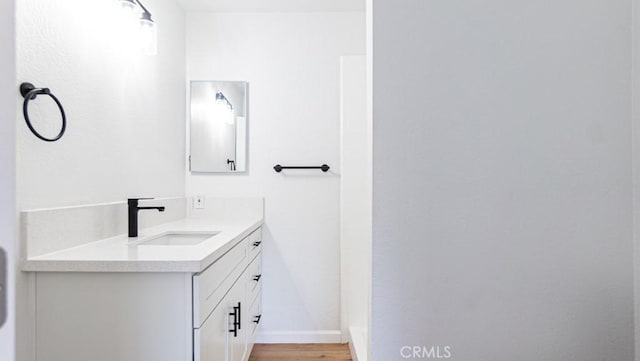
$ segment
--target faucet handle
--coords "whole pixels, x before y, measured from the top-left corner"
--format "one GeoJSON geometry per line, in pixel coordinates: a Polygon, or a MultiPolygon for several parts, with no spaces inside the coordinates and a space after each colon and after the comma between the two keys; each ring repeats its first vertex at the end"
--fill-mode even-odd
{"type": "Polygon", "coordinates": [[[128,198],[128,204],[133,205],[137,205],[139,200],[152,200],[155,198],[128,198]]]}

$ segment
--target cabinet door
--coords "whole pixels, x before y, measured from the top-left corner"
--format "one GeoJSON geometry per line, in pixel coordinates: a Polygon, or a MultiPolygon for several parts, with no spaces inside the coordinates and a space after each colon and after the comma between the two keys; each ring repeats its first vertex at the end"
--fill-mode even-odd
{"type": "Polygon", "coordinates": [[[235,312],[238,312],[237,319],[237,332],[231,332],[234,328],[233,322],[235,317],[230,315],[230,330],[228,338],[229,342],[229,361],[245,361],[246,345],[246,335],[248,331],[246,325],[246,319],[249,315],[248,312],[249,308],[245,300],[245,290],[244,277],[240,277],[240,278],[234,287],[230,290],[229,294],[234,302],[232,305],[236,307],[235,312]]]}
{"type": "Polygon", "coordinates": [[[209,316],[200,329],[194,329],[194,361],[243,361],[245,354],[245,344],[243,341],[245,338],[245,329],[241,327],[246,307],[243,303],[244,299],[244,286],[241,281],[236,283],[209,316]]]}
{"type": "Polygon", "coordinates": [[[228,344],[229,329],[228,325],[229,317],[228,313],[230,301],[226,298],[221,301],[217,309],[212,312],[209,317],[199,329],[194,329],[194,361],[229,361],[227,344],[228,344]]]}

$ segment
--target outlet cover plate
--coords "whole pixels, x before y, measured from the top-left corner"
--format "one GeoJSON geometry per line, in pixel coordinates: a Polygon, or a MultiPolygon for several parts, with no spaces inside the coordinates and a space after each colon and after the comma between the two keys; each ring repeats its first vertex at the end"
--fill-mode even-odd
{"type": "Polygon", "coordinates": [[[203,196],[194,196],[193,200],[194,208],[195,209],[204,209],[205,207],[205,197],[203,196]]]}

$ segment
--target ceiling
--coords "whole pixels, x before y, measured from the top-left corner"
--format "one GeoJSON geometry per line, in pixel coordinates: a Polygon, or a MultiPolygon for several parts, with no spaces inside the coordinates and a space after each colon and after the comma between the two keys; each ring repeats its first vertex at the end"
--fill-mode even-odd
{"type": "Polygon", "coordinates": [[[222,12],[324,12],[347,11],[365,11],[365,0],[177,0],[188,10],[200,10],[222,12]]]}

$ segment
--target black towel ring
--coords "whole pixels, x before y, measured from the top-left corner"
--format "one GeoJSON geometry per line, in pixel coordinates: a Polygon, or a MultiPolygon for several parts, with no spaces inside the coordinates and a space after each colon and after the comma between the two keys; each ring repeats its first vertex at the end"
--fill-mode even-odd
{"type": "Polygon", "coordinates": [[[60,101],[52,94],[48,88],[36,88],[32,83],[25,82],[20,85],[20,94],[24,97],[23,108],[23,113],[27,126],[35,136],[44,141],[50,142],[54,142],[60,139],[64,134],[66,130],[66,115],[63,107],[60,101]],[[57,105],[61,113],[62,119],[62,126],[58,135],[53,138],[47,138],[38,133],[31,123],[28,111],[28,105],[31,100],[35,100],[38,95],[47,95],[52,98],[57,105]]]}

